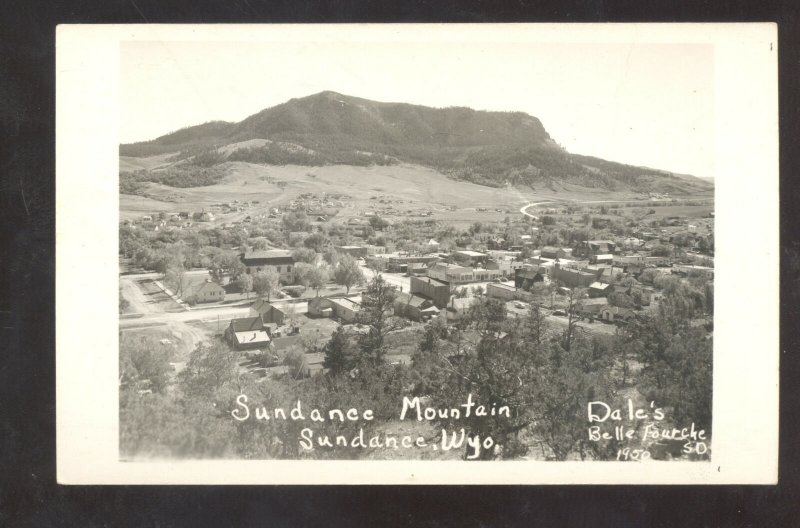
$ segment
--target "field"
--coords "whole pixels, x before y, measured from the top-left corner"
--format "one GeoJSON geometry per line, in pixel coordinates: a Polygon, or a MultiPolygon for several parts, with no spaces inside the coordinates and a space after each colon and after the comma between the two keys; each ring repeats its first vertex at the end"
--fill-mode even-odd
{"type": "Polygon", "coordinates": [[[178,153],[169,153],[145,158],[133,157],[120,157],[120,172],[131,172],[144,169],[147,170],[152,170],[166,167],[172,165],[173,163],[167,160],[178,153]]]}
{"type": "Polygon", "coordinates": [[[710,204],[696,206],[686,205],[665,206],[659,207],[654,207],[655,213],[649,217],[652,219],[657,219],[669,217],[694,218],[703,218],[708,217],[709,213],[714,211],[714,203],[708,203],[710,204]]]}
{"type": "MultiPolygon", "coordinates": [[[[634,200],[645,198],[640,195],[588,189],[566,184],[550,189],[535,189],[510,186],[495,188],[454,180],[435,170],[411,164],[361,167],[338,165],[317,167],[295,166],[269,166],[240,162],[228,162],[222,165],[228,174],[223,181],[215,185],[180,189],[152,183],[145,184],[147,197],[120,195],[120,219],[132,219],[151,212],[201,211],[215,204],[242,201],[259,201],[258,206],[248,210],[248,214],[262,214],[272,207],[286,204],[304,193],[347,195],[338,214],[339,220],[359,215],[366,209],[379,209],[391,205],[399,214],[386,217],[392,219],[415,216],[417,212],[429,211],[437,218],[460,224],[482,221],[493,221],[518,214],[520,207],[531,202],[551,200],[564,202],[634,200]],[[386,204],[379,203],[381,199],[387,200],[386,204]]],[[[164,155],[151,158],[120,157],[120,168],[164,166],[164,155]]],[[[231,217],[224,220],[241,219],[231,217]]]]}

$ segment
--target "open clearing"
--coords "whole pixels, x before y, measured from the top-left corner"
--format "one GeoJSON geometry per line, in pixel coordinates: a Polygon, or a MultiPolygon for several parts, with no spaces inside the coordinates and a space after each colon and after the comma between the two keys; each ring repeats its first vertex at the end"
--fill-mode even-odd
{"type": "MultiPolygon", "coordinates": [[[[345,219],[358,215],[366,208],[380,209],[389,205],[380,203],[380,199],[386,199],[397,212],[431,211],[436,218],[458,223],[466,223],[518,214],[519,208],[533,201],[578,202],[591,200],[602,201],[642,200],[642,194],[589,189],[567,184],[546,188],[515,187],[510,185],[498,189],[451,179],[436,170],[412,164],[364,167],[337,165],[314,167],[290,165],[270,166],[241,162],[228,162],[220,165],[228,173],[224,180],[215,185],[189,188],[175,188],[153,183],[145,184],[147,197],[120,194],[120,219],[135,218],[147,213],[208,210],[212,205],[236,200],[260,202],[246,214],[262,214],[272,207],[286,204],[304,193],[344,195],[337,219],[345,219]]],[[[120,167],[159,167],[165,164],[165,155],[151,158],[120,157],[120,167]]]]}

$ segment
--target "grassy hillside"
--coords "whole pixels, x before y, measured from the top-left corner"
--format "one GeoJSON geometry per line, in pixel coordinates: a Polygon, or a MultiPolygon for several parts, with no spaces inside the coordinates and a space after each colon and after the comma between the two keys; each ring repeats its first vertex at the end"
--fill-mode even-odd
{"type": "MultiPolygon", "coordinates": [[[[489,112],[457,107],[433,108],[402,103],[384,103],[328,92],[323,92],[266,109],[238,123],[214,122],[184,129],[150,141],[120,146],[120,155],[127,157],[161,156],[178,152],[167,160],[207,168],[230,160],[274,166],[291,165],[318,167],[330,165],[367,166],[412,163],[435,169],[451,178],[493,187],[520,185],[555,191],[559,185],[570,184],[589,189],[644,192],[650,191],[688,194],[711,190],[714,184],[689,176],[677,177],[664,171],[626,165],[568,153],[556,144],[538,119],[520,112],[489,112]]],[[[206,185],[208,180],[200,179],[197,184],[206,185]]]]}

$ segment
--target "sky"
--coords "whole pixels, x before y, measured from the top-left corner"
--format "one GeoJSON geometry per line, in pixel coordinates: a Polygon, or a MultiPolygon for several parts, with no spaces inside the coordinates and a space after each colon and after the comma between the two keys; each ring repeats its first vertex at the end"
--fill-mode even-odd
{"type": "Polygon", "coordinates": [[[714,177],[714,48],[707,44],[584,44],[481,42],[273,42],[133,41],[120,44],[120,143],[153,139],[174,130],[214,120],[239,121],[261,110],[289,100],[327,90],[378,101],[403,102],[437,107],[464,106],[479,110],[522,111],[539,118],[552,138],[570,152],[702,177],[714,177]]]}

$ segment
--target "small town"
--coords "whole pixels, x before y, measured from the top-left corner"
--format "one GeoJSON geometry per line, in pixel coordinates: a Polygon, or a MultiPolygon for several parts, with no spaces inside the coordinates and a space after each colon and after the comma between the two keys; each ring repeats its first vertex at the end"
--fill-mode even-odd
{"type": "MultiPolygon", "coordinates": [[[[456,208],[396,210],[391,205],[403,201],[376,194],[360,208],[344,194],[306,193],[282,205],[258,200],[239,200],[203,207],[201,211],[154,212],[136,217],[129,215],[120,223],[120,302],[121,388],[141,399],[158,392],[169,394],[179,380],[196,370],[197,350],[219,355],[200,368],[225,368],[236,380],[245,378],[268,393],[296,394],[297,388],[330,383],[327,378],[343,376],[351,382],[366,370],[361,355],[375,360],[370,367],[410,371],[398,377],[407,389],[427,398],[423,369],[425,347],[434,348],[447,364],[482,346],[488,331],[482,317],[492,318],[493,335],[500,339],[535,321],[538,341],[551,341],[567,351],[579,342],[589,350],[603,349],[606,374],[622,377],[608,393],[645,398],[636,382],[648,369],[641,357],[618,349],[669,309],[709,345],[713,330],[714,218],[713,203],[649,195],[626,202],[595,204],[550,200],[507,209],[473,208],[483,221],[452,222],[442,217],[456,208]],[[157,362],[163,371],[146,375],[153,366],[126,368],[126,362],[157,362]],[[217,364],[222,356],[232,359],[233,370],[217,364]]],[[[539,454],[547,459],[575,456],[576,437],[565,451],[541,446],[539,454]]],[[[660,456],[680,456],[673,446],[663,445],[660,456]]]]}

